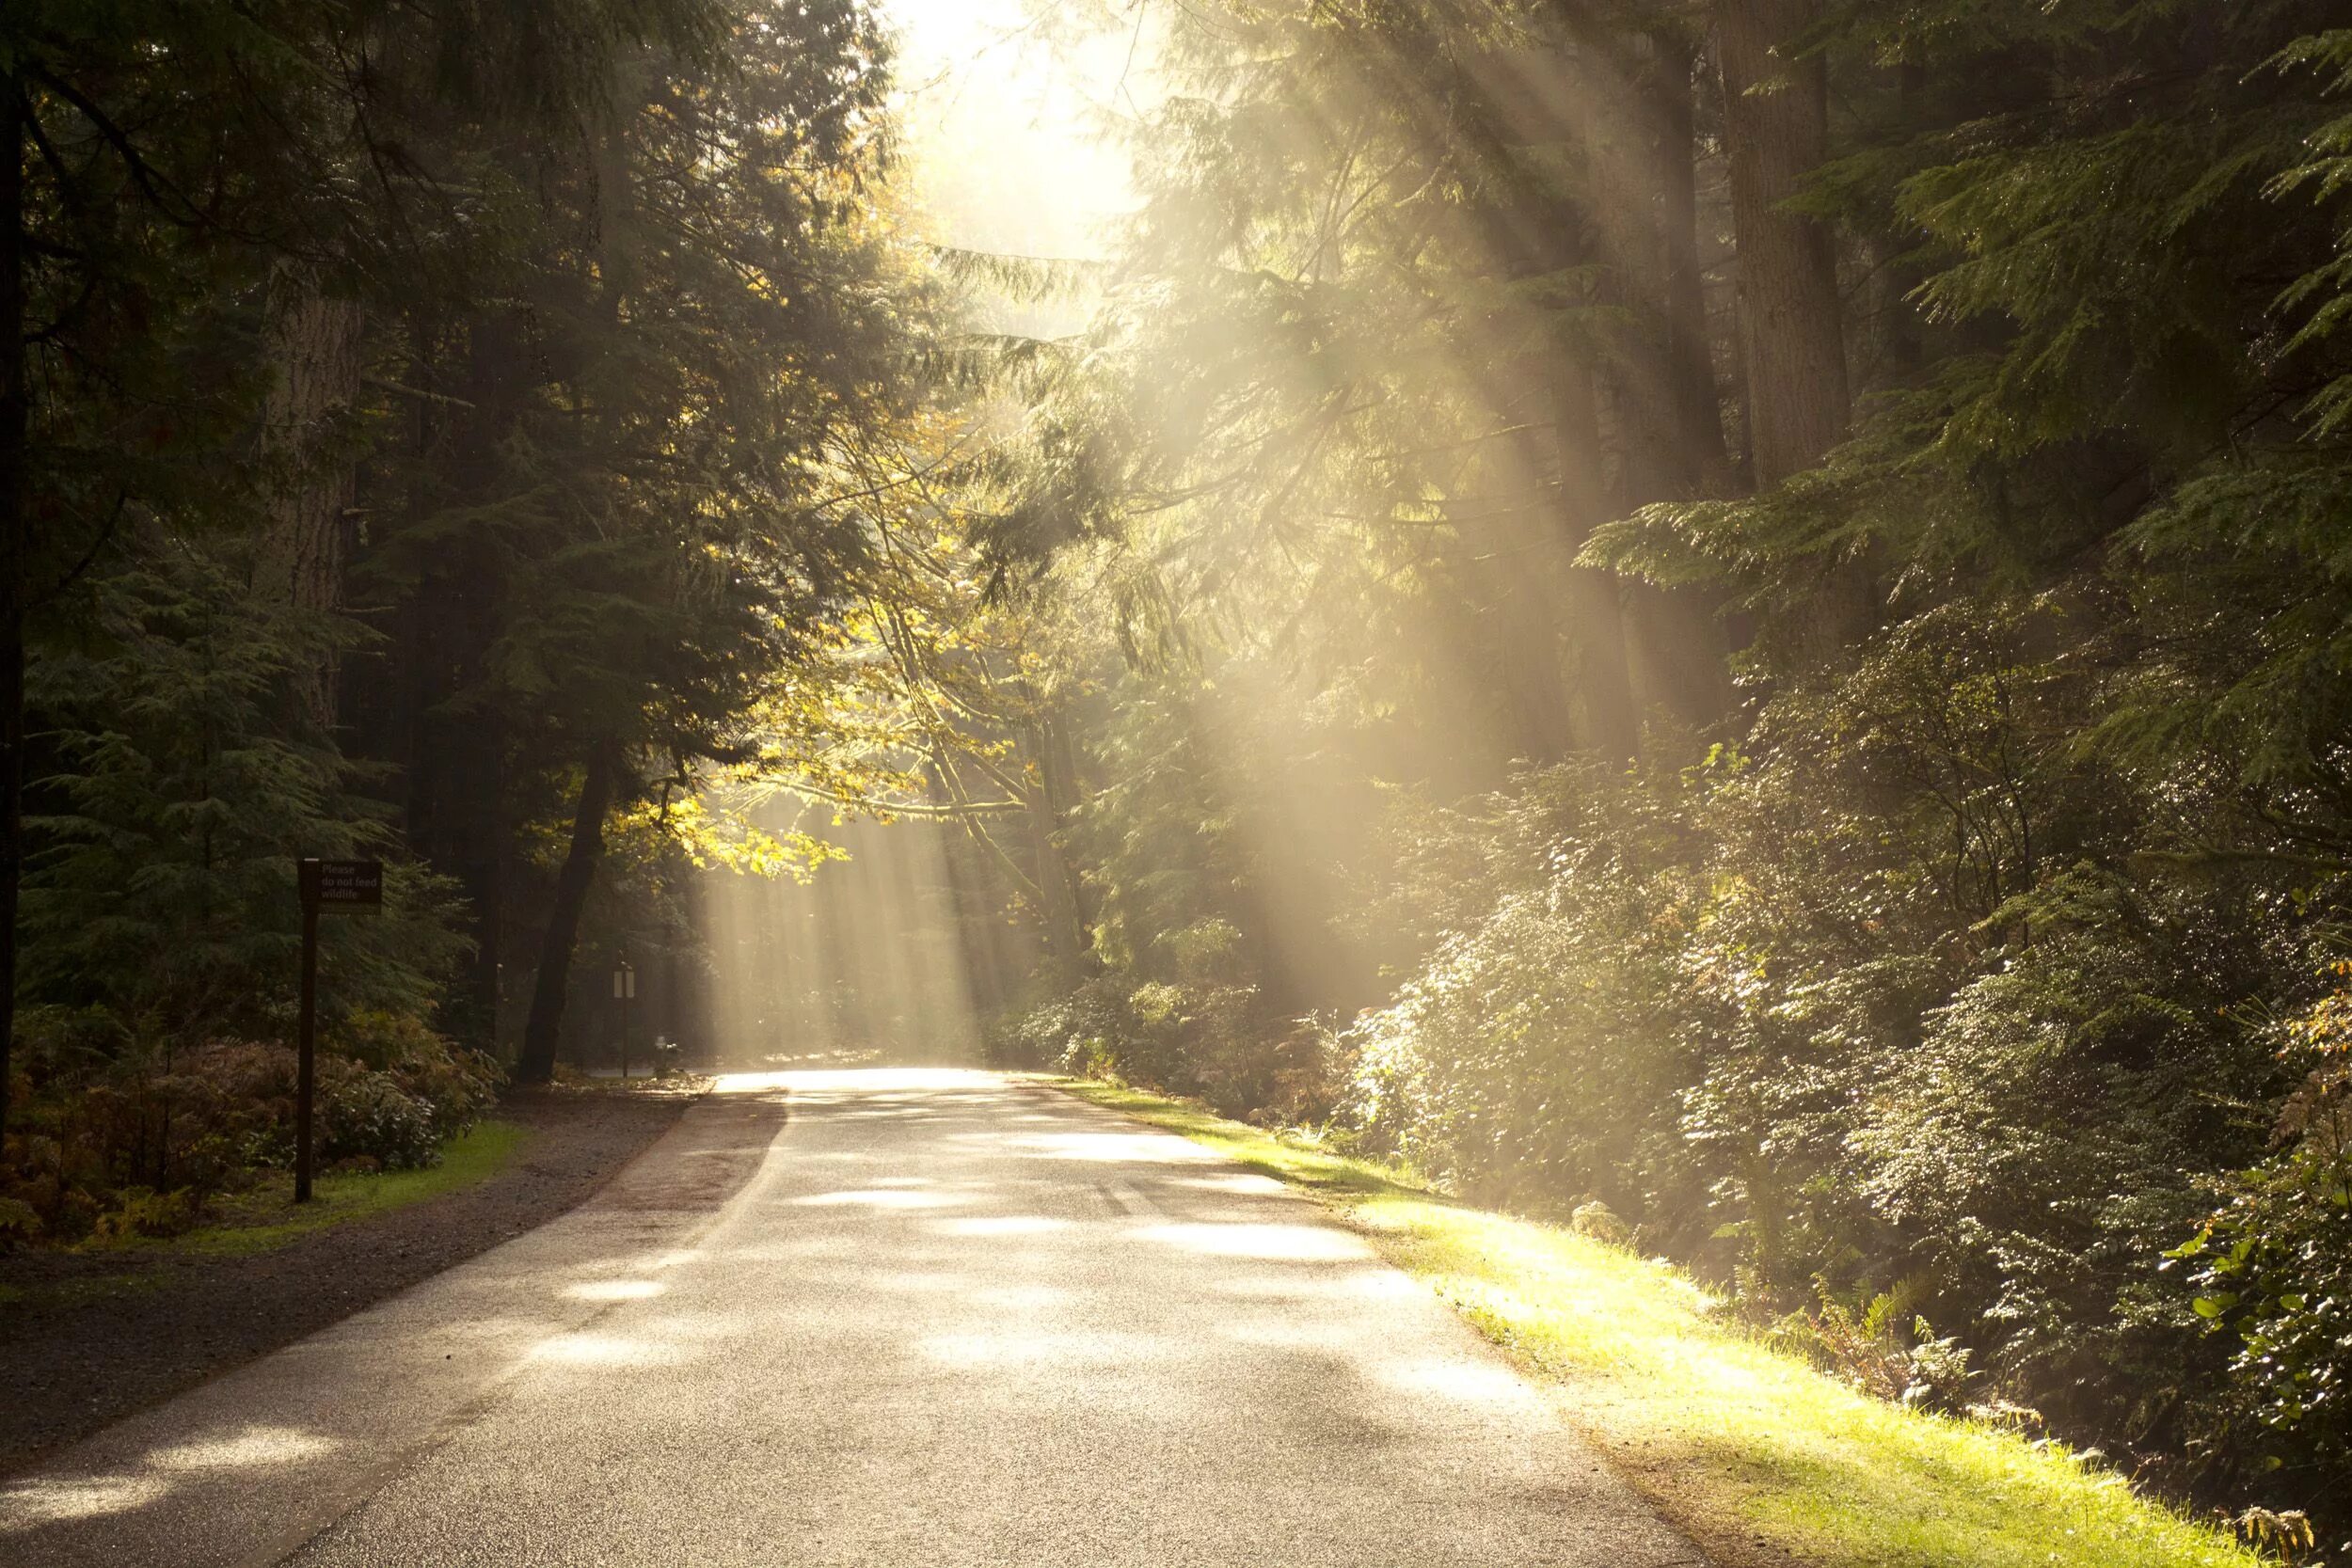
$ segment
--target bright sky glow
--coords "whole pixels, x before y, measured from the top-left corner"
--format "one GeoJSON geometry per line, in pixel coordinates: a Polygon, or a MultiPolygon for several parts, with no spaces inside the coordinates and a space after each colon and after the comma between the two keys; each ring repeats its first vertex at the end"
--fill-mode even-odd
{"type": "Polygon", "coordinates": [[[1133,205],[1125,156],[1102,135],[1108,115],[1133,116],[1147,91],[1144,40],[1134,35],[1050,45],[1021,0],[883,0],[884,13],[899,34],[898,70],[904,130],[917,199],[938,242],[961,247],[1032,256],[1101,257],[1104,222],[1133,205]]]}

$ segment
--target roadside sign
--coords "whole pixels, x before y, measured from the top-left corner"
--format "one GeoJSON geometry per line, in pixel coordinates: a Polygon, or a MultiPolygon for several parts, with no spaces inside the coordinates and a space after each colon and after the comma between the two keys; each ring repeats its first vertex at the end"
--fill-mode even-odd
{"type": "Polygon", "coordinates": [[[302,862],[305,900],[323,908],[361,908],[381,907],[383,887],[383,863],[376,861],[307,861],[302,862]]]}
{"type": "Polygon", "coordinates": [[[299,1014],[297,1023],[297,1068],[294,1200],[298,1203],[310,1201],[313,1184],[314,1051],[318,916],[323,910],[377,909],[382,904],[383,866],[378,861],[332,861],[306,858],[297,863],[302,925],[299,1014]]]}

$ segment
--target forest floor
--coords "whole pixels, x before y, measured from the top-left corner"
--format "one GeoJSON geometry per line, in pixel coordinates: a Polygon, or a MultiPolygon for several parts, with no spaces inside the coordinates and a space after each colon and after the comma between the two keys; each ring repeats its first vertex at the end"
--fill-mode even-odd
{"type": "Polygon", "coordinates": [[[165,1242],[91,1250],[65,1249],[0,1256],[0,1474],[216,1374],[304,1337],[575,1207],[670,1127],[707,1085],[706,1079],[520,1092],[504,1101],[496,1117],[453,1143],[442,1164],[421,1172],[321,1178],[318,1204],[296,1212],[274,1190],[231,1204],[225,1223],[165,1242]]]}
{"type": "Polygon", "coordinates": [[[1385,1259],[1424,1283],[1557,1395],[1563,1412],[1657,1510],[1724,1568],[1871,1568],[1929,1563],[1957,1568],[2254,1568],[2267,1560],[2217,1530],[2141,1496],[2094,1457],[1979,1422],[1929,1414],[1865,1396],[1724,1316],[1721,1301],[1666,1264],[1562,1228],[1461,1206],[1382,1164],[1334,1155],[1307,1140],[1221,1119],[1196,1105],[1087,1081],[1052,1080],[1076,1097],[1191,1138],[1231,1160],[1303,1189],[1368,1240],[1385,1259]]]}

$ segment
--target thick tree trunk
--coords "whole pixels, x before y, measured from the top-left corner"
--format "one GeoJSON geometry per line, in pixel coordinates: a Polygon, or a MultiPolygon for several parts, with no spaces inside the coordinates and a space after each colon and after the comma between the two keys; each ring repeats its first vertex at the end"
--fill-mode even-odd
{"type": "Polygon", "coordinates": [[[600,742],[592,749],[585,769],[565,859],[559,874],[543,940],[531,1006],[515,1075],[519,1083],[546,1083],[553,1077],[568,986],[569,970],[582,913],[604,849],[603,826],[616,791],[619,768],[616,747],[600,742]]]}
{"type": "MultiPolygon", "coordinates": [[[[1917,373],[1926,356],[1921,315],[1910,295],[1921,280],[1921,267],[1914,258],[1923,237],[1915,230],[1880,233],[1873,243],[1870,289],[1874,356],[1879,379],[1904,381],[1917,373]]],[[[1923,65],[1906,60],[1894,67],[1897,83],[1897,121],[1904,137],[1917,136],[1925,131],[1922,116],[1926,76],[1923,65]]],[[[1867,362],[1862,378],[1866,387],[1873,379],[1867,362]]]]}
{"type": "MultiPolygon", "coordinates": [[[[267,308],[268,353],[278,373],[263,410],[262,445],[264,459],[275,471],[276,496],[254,564],[253,581],[256,594],[308,613],[327,614],[341,609],[346,516],[355,498],[355,473],[344,427],[359,394],[364,311],[358,303],[327,294],[314,267],[284,261],[272,272],[267,308]]],[[[307,715],[323,729],[332,726],[336,708],[336,670],[332,651],[323,650],[297,677],[297,695],[307,715]]]]}
{"type": "Polygon", "coordinates": [[[1815,463],[1845,436],[1851,413],[1834,241],[1824,223],[1784,208],[1826,154],[1826,67],[1819,55],[1793,60],[1790,45],[1817,17],[1818,0],[1720,0],[1715,12],[1737,252],[1738,286],[1756,484],[1768,489],[1815,463]]]}
{"type": "MultiPolygon", "coordinates": [[[[1629,662],[1621,580],[1612,572],[1570,564],[1563,575],[1571,684],[1578,697],[1578,745],[1615,761],[1630,761],[1638,751],[1640,721],[1629,662]]],[[[1555,356],[1549,372],[1558,509],[1555,520],[1566,560],[1573,561],[1609,513],[1598,412],[1590,371],[1567,355],[1555,356]]]]}
{"type": "MultiPolygon", "coordinates": [[[[1603,228],[1617,302],[1632,313],[1636,328],[1611,365],[1607,437],[1619,457],[1611,514],[1623,516],[1651,502],[1693,499],[1725,475],[1728,467],[1707,335],[1697,247],[1692,51],[1671,36],[1641,35],[1622,41],[1623,73],[1597,101],[1611,108],[1610,123],[1588,128],[1606,149],[1611,174],[1597,198],[1613,215],[1603,228]]],[[[1701,589],[1627,583],[1623,597],[1628,677],[1635,709],[1703,727],[1729,714],[1735,702],[1716,596],[1701,589]]]]}
{"type": "Polygon", "coordinates": [[[1688,178],[1668,162],[1688,163],[1687,144],[1677,157],[1670,148],[1663,82],[1668,73],[1648,39],[1588,32],[1568,56],[1564,134],[1581,153],[1588,175],[1577,200],[1592,234],[1589,258],[1602,267],[1598,302],[1623,313],[1626,323],[1594,368],[1611,419],[1604,422],[1616,461],[1613,506],[1691,495],[1697,487],[1700,455],[1683,420],[1669,305],[1673,254],[1669,182],[1688,178]]]}
{"type": "Polygon", "coordinates": [[[28,393],[24,351],[25,299],[23,167],[24,107],[21,78],[13,71],[0,77],[0,1132],[4,1134],[9,1111],[21,871],[24,862],[23,818],[26,587],[30,553],[27,491],[28,393]]]}
{"type": "Polygon", "coordinates": [[[1703,494],[1726,491],[1729,462],[1707,320],[1704,270],[1700,254],[1697,189],[1698,150],[1695,128],[1696,61],[1691,46],[1675,39],[1652,39],[1653,67],[1644,95],[1654,115],[1663,305],[1663,332],[1677,433],[1689,466],[1688,482],[1703,494]]]}
{"type": "MultiPolygon", "coordinates": [[[[1564,565],[1579,541],[1563,537],[1544,489],[1543,468],[1534,458],[1541,432],[1529,433],[1527,460],[1515,464],[1493,497],[1481,497],[1471,504],[1476,522],[1464,525],[1473,597],[1484,607],[1491,634],[1480,637],[1478,656],[1502,702],[1502,738],[1511,759],[1552,763],[1591,739],[1579,721],[1579,701],[1599,668],[1578,652],[1596,636],[1607,637],[1613,626],[1613,602],[1606,621],[1565,584],[1578,575],[1564,565]]],[[[1520,423],[1520,415],[1503,411],[1497,418],[1520,423]]]]}
{"type": "Polygon", "coordinates": [[[1072,761],[1058,725],[1049,718],[1033,728],[1031,738],[1041,786],[1027,794],[1026,802],[1037,885],[1043,902],[1042,916],[1048,951],[1055,957],[1084,964],[1090,953],[1078,881],[1059,841],[1065,813],[1074,799],[1072,761]]]}
{"type": "MultiPolygon", "coordinates": [[[[518,1082],[546,1083],[554,1075],[568,990],[569,969],[584,908],[603,853],[603,825],[617,788],[620,746],[608,740],[592,746],[585,768],[567,852],[550,900],[516,1069],[518,1082]]],[[[615,261],[622,255],[628,203],[627,145],[616,125],[599,141],[596,163],[597,214],[596,244],[601,284],[599,301],[609,325],[617,323],[624,293],[626,269],[615,261]]],[[[512,420],[516,330],[511,319],[501,316],[475,324],[471,376],[478,392],[477,407],[490,416],[476,427],[475,437],[496,441],[512,420]]],[[[502,816],[485,817],[485,801],[503,799],[503,753],[484,753],[500,775],[473,801],[473,824],[487,895],[481,925],[493,929],[501,911],[504,833],[502,816]]],[[[497,471],[494,451],[479,453],[479,470],[486,481],[497,471]]],[[[483,624],[485,649],[498,633],[494,612],[483,624]]],[[[486,977],[477,970],[476,986],[498,984],[495,967],[486,977]]]]}
{"type": "MultiPolygon", "coordinates": [[[[1565,362],[1553,372],[1563,530],[1577,549],[1598,524],[1654,501],[1694,499],[1728,468],[1707,334],[1697,251],[1692,48],[1678,37],[1613,31],[1594,17],[1578,17],[1555,65],[1559,89],[1532,135],[1565,139],[1582,161],[1585,182],[1564,205],[1552,264],[1600,263],[1599,303],[1622,313],[1625,325],[1589,365],[1565,362]]],[[[1571,634],[1570,655],[1585,723],[1580,744],[1628,760],[1637,752],[1642,721],[1656,709],[1696,726],[1713,722],[1732,707],[1724,638],[1706,596],[1579,568],[1567,585],[1569,613],[1583,628],[1571,634]]]]}
{"type": "MultiPolygon", "coordinates": [[[[405,608],[404,663],[414,674],[407,749],[410,839],[438,869],[458,879],[470,905],[472,953],[447,1011],[449,1028],[466,1042],[495,1055],[499,1053],[506,861],[510,840],[506,812],[506,729],[503,709],[483,692],[505,612],[503,555],[486,525],[478,524],[438,552],[405,608]]],[[[521,397],[523,334],[512,312],[495,309],[470,323],[465,393],[467,404],[450,434],[452,488],[419,504],[421,515],[439,505],[492,506],[501,498],[501,447],[513,428],[521,397]]]]}
{"type": "Polygon", "coordinates": [[[708,922],[705,876],[682,851],[672,854],[671,885],[676,889],[679,926],[671,947],[669,969],[675,1037],[681,1050],[681,1062],[707,1069],[718,1062],[710,993],[708,922]]]}
{"type": "Polygon", "coordinates": [[[1075,964],[1087,957],[1087,946],[1068,862],[1057,842],[1053,814],[1041,800],[1032,800],[1029,808],[1029,822],[1037,883],[1045,903],[1041,914],[1048,951],[1055,957],[1075,964]]]}
{"type": "MultiPolygon", "coordinates": [[[[968,980],[974,1010],[980,1019],[992,1018],[1001,1009],[1006,996],[1007,967],[1002,957],[1008,924],[998,916],[1007,892],[999,869],[982,855],[974,825],[942,822],[936,827],[941,861],[960,953],[968,980]]],[[[937,756],[926,767],[927,802],[946,813],[953,810],[958,802],[937,756]]]]}
{"type": "MultiPolygon", "coordinates": [[[[1482,366],[1476,388],[1485,420],[1514,434],[1498,443],[1472,484],[1478,499],[1460,527],[1470,600],[1486,625],[1464,623],[1488,660],[1510,750],[1520,757],[1550,762],[1577,750],[1630,757],[1639,721],[1627,681],[1618,578],[1569,563],[1609,515],[1597,408],[1597,358],[1588,343],[1549,340],[1521,318],[1488,325],[1463,351],[1482,366]]],[[[1590,152],[1593,181],[1612,180],[1619,148],[1601,150],[1586,131],[1609,119],[1589,40],[1558,38],[1496,56],[1490,68],[1492,135],[1526,153],[1480,214],[1489,267],[1503,280],[1549,279],[1582,293],[1575,270],[1605,258],[1610,242],[1550,170],[1547,158],[1564,148],[1590,152]]]]}
{"type": "MultiPolygon", "coordinates": [[[[1851,397],[1834,241],[1826,224],[1786,208],[1827,153],[1826,67],[1820,55],[1792,59],[1795,41],[1819,16],[1818,0],[1719,0],[1715,14],[1737,254],[1738,295],[1752,472],[1760,492],[1816,464],[1849,434],[1851,397]]],[[[1783,658],[1798,671],[1820,669],[1869,630],[1872,598],[1867,561],[1830,560],[1804,610],[1785,621],[1783,658]]]]}

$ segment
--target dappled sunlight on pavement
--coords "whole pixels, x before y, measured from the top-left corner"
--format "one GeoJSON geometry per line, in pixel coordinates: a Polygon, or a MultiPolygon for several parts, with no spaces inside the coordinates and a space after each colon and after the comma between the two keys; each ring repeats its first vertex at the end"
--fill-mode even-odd
{"type": "Polygon", "coordinates": [[[692,1107],[671,1132],[583,1207],[304,1340],[124,1421],[0,1484],[0,1563],[171,1568],[265,1562],[294,1549],[378,1488],[390,1467],[437,1437],[493,1389],[532,1365],[603,1368],[671,1364],[696,1354],[674,1325],[656,1334],[597,1332],[624,1304],[653,1309],[673,1270],[700,1256],[699,1240],[767,1155],[786,1115],[782,1091],[757,1085],[692,1107]]]}
{"type": "Polygon", "coordinates": [[[1279,1260],[1359,1260],[1371,1258],[1370,1249],[1358,1239],[1326,1225],[1226,1222],[1215,1224],[1174,1224],[1147,1227],[1136,1233],[1141,1239],[1213,1257],[1279,1260]]]}
{"type": "Polygon", "coordinates": [[[38,1478],[10,1485],[6,1494],[6,1529],[13,1533],[38,1525],[88,1520],[133,1512],[152,1502],[165,1494],[168,1484],[158,1475],[100,1477],[87,1480],[56,1480],[38,1478]]]}
{"type": "Polygon", "coordinates": [[[192,1395],[176,1437],[167,1409],[0,1493],[0,1527],[60,1562],[199,1565],[285,1559],[310,1568],[531,1564],[1167,1564],[1664,1568],[1696,1557],[1604,1474],[1541,1400],[1435,1301],[1308,1203],[1185,1141],[1122,1121],[1038,1085],[959,1069],[826,1069],[739,1075],[593,1206],[246,1373],[246,1427],[206,1429],[229,1405],[192,1395]],[[186,1481],[270,1452],[263,1485],[195,1494],[186,1481]],[[316,1419],[363,1386],[356,1418],[316,1419]]]}

